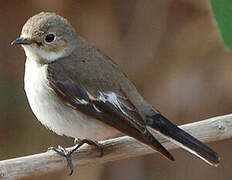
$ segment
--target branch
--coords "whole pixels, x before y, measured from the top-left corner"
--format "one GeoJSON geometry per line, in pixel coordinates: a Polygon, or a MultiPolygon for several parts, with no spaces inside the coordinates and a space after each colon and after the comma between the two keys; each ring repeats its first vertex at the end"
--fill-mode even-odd
{"type": "MultiPolygon", "coordinates": [[[[135,157],[156,152],[149,147],[145,145],[140,143],[134,139],[126,136],[117,138],[104,141],[100,142],[104,145],[104,156],[100,158],[98,150],[93,147],[87,145],[80,149],[72,155],[74,166],[80,166],[94,164],[101,164],[107,162],[126,158],[135,157]]],[[[66,159],[52,151],[42,153],[18,158],[0,161],[0,179],[15,179],[32,176],[39,175],[60,170],[67,168],[66,159]]],[[[201,121],[180,126],[180,127],[194,136],[203,142],[209,142],[218,141],[232,137],[232,114],[229,115],[221,116],[201,121]]],[[[167,140],[158,135],[157,134],[157,139],[169,150],[179,148],[167,140]]]]}

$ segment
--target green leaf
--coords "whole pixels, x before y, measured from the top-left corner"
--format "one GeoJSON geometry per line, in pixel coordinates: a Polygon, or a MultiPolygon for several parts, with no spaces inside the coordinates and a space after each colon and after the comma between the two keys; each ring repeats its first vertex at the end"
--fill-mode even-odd
{"type": "Polygon", "coordinates": [[[216,21],[221,35],[225,45],[231,50],[232,48],[232,0],[210,0],[210,2],[214,16],[216,21]]]}

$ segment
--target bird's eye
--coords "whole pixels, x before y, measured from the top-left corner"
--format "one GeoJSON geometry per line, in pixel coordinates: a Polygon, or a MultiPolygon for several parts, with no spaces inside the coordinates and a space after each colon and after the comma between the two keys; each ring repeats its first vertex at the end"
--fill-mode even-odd
{"type": "Polygon", "coordinates": [[[55,36],[54,34],[49,34],[45,37],[45,41],[49,43],[51,43],[53,40],[54,42],[55,36]]]}

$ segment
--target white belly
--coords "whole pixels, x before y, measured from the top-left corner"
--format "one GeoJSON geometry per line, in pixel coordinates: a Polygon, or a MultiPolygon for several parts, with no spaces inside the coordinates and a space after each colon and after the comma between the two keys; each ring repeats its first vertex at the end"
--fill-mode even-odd
{"type": "Polygon", "coordinates": [[[102,140],[108,138],[113,137],[119,134],[119,132],[112,128],[97,120],[93,118],[91,119],[84,114],[73,109],[62,103],[58,98],[50,87],[48,81],[46,77],[46,73],[47,65],[38,65],[35,61],[27,59],[26,63],[25,72],[24,83],[26,94],[31,108],[33,112],[39,121],[48,128],[60,135],[64,135],[76,138],[86,138],[94,140],[102,140]]]}

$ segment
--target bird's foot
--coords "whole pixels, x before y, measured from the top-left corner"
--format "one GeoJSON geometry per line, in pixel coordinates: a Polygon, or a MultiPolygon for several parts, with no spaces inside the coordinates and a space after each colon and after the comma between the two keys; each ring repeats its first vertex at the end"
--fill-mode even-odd
{"type": "Polygon", "coordinates": [[[96,147],[97,147],[100,152],[100,157],[102,157],[104,153],[102,144],[98,143],[98,142],[87,139],[79,140],[81,139],[75,139],[74,142],[74,146],[73,146],[68,150],[59,145],[58,144],[58,148],[50,147],[49,146],[48,151],[52,150],[59,154],[60,155],[66,158],[67,162],[67,166],[69,167],[70,171],[69,175],[71,176],[73,174],[74,168],[71,157],[72,153],[79,149],[82,145],[86,144],[95,146],[96,147]]]}
{"type": "Polygon", "coordinates": [[[69,175],[71,176],[73,174],[74,168],[72,161],[71,155],[74,151],[73,152],[73,148],[77,146],[78,145],[75,145],[69,150],[66,149],[59,145],[58,144],[58,148],[53,147],[49,147],[48,150],[48,151],[52,150],[59,154],[60,155],[66,158],[67,162],[67,166],[70,168],[70,172],[69,175]]]}
{"type": "Polygon", "coordinates": [[[102,144],[96,141],[93,141],[89,139],[85,139],[81,140],[79,139],[75,139],[74,142],[74,144],[83,144],[81,145],[86,144],[93,146],[94,146],[98,149],[100,153],[99,157],[102,157],[104,155],[104,151],[103,146],[102,144]]]}

